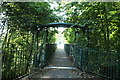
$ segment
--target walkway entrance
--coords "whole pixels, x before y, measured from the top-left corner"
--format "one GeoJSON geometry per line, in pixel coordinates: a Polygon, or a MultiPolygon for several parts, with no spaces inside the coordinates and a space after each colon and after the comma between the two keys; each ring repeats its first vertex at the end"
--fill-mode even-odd
{"type": "MultiPolygon", "coordinates": [[[[85,72],[83,72],[76,67],[74,65],[71,60],[71,59],[64,50],[65,49],[57,48],[57,51],[56,49],[55,53],[50,60],[50,62],[46,68],[45,66],[43,70],[36,71],[38,72],[33,75],[31,75],[26,79],[32,80],[37,79],[41,80],[39,79],[48,78],[85,78],[83,79],[87,78],[85,79],[89,78],[95,80],[96,77],[98,79],[96,80],[100,80],[102,79],[97,76],[89,74],[85,72]]],[[[25,78],[22,80],[26,80],[25,78]]],[[[102,80],[104,80],[103,78],[102,80]]]]}
{"type": "MultiPolygon", "coordinates": [[[[64,23],[49,23],[47,24],[41,26],[43,27],[36,27],[36,31],[32,34],[34,35],[32,41],[34,43],[30,49],[28,48],[23,49],[19,50],[15,49],[16,54],[18,57],[18,59],[16,59],[15,60],[15,70],[23,70],[18,74],[19,73],[15,73],[19,75],[14,75],[13,74],[11,78],[9,75],[6,79],[6,80],[10,78],[13,79],[12,77],[19,79],[26,80],[31,80],[47,78],[51,79],[52,78],[79,78],[79,79],[81,78],[89,80],[106,80],[102,78],[99,76],[105,77],[107,77],[102,75],[109,75],[114,69],[116,70],[115,74],[116,73],[118,69],[115,68],[111,67],[111,70],[108,74],[108,71],[107,71],[110,67],[109,68],[102,66],[101,65],[101,64],[110,62],[111,58],[109,54],[108,56],[108,53],[104,52],[102,53],[99,51],[75,44],[67,44],[63,47],[65,48],[58,47],[56,50],[56,44],[50,44],[49,41],[50,41],[48,36],[50,32],[50,30],[49,32],[50,27],[58,27],[79,28],[84,32],[86,29],[76,24],[64,23]],[[19,63],[20,63],[20,67],[23,67],[19,69],[16,68],[18,60],[20,60],[19,63]],[[24,78],[23,72],[27,73],[25,72],[29,71],[29,73],[24,76],[28,76],[24,78]],[[29,51],[26,53],[32,53],[28,55],[27,56],[26,54],[27,58],[23,56],[25,55],[27,50],[29,51]],[[35,71],[31,72],[30,68],[34,68],[38,71],[35,71]],[[27,63],[27,67],[25,69],[22,64],[23,63],[25,63],[25,67],[27,63]],[[42,35],[41,39],[43,40],[39,41],[39,36],[42,35]],[[23,76],[21,76],[17,78],[20,74],[21,75],[23,75],[23,76]],[[107,59],[107,61],[105,57],[109,58],[107,59]],[[40,34],[38,33],[43,32],[40,34]],[[96,74],[98,75],[93,75],[96,74]],[[105,55],[107,54],[107,56],[105,55]],[[108,69],[105,69],[106,68],[108,69]]],[[[12,54],[14,51],[11,47],[8,53],[12,54]]],[[[77,35],[76,33],[78,32],[76,28],[75,32],[75,36],[77,35]]],[[[57,31],[53,31],[52,33],[51,31],[51,35],[56,32],[57,31]]],[[[116,64],[118,65],[118,60],[116,64]]],[[[113,56],[117,56],[115,55],[110,55],[113,56]]],[[[117,74],[114,76],[118,76],[117,74]]],[[[118,66],[116,67],[118,68],[118,66]]]]}

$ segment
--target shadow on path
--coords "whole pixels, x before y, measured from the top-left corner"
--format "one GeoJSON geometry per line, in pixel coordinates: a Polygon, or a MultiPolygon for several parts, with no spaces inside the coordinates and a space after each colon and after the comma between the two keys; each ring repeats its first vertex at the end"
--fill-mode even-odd
{"type": "Polygon", "coordinates": [[[55,53],[51,60],[49,65],[47,66],[51,66],[64,67],[73,67],[73,63],[71,61],[69,56],[67,56],[67,55],[64,50],[65,49],[57,48],[55,53]]]}
{"type": "Polygon", "coordinates": [[[99,79],[99,77],[94,76],[96,75],[91,75],[87,73],[83,72],[79,70],[75,67],[74,66],[71,60],[70,59],[69,55],[68,57],[67,55],[64,50],[65,49],[58,48],[53,56],[50,60],[50,62],[47,67],[44,67],[44,69],[42,71],[40,70],[35,74],[31,76],[30,76],[28,80],[42,80],[44,78],[76,78],[80,80],[84,80],[82,79],[87,80],[105,80],[103,79],[99,79]]]}

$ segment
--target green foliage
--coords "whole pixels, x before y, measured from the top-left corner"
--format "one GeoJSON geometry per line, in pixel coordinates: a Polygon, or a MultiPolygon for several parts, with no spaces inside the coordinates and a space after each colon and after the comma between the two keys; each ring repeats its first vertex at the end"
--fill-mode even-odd
{"type": "MultiPolygon", "coordinates": [[[[120,3],[118,2],[90,2],[92,3],[86,2],[81,2],[83,3],[77,2],[67,3],[63,8],[67,11],[66,12],[67,17],[66,22],[76,23],[77,21],[79,25],[84,28],[84,31],[80,30],[77,30],[79,35],[77,36],[76,37],[77,40],[76,41],[72,41],[72,39],[68,39],[68,37],[66,37],[69,43],[70,42],[69,40],[70,40],[74,43],[78,43],[85,46],[90,46],[88,47],[94,48],[107,49],[112,50],[116,52],[120,52],[120,50],[117,48],[120,47],[119,42],[120,44],[120,39],[119,37],[120,33],[119,24],[120,18],[119,16],[120,12],[119,7],[120,9],[120,3]],[[80,40],[83,39],[82,41],[80,40]],[[85,42],[86,44],[83,43],[85,42]]],[[[69,37],[71,38],[71,35],[75,36],[74,35],[69,29],[70,34],[71,33],[69,37]]],[[[75,28],[74,31],[75,32],[76,32],[75,28]]],[[[67,33],[64,35],[67,35],[68,31],[67,33]]]]}
{"type": "Polygon", "coordinates": [[[2,19],[2,25],[3,31],[4,29],[6,33],[2,35],[2,54],[3,58],[2,62],[3,70],[3,79],[6,80],[11,79],[11,80],[28,73],[30,72],[31,66],[32,68],[34,63],[33,61],[34,57],[35,59],[37,55],[38,57],[39,51],[39,47],[40,47],[42,42],[47,43],[46,38],[47,40],[47,37],[50,42],[48,43],[55,43],[55,37],[54,37],[56,32],[55,30],[45,29],[47,28],[42,28],[42,24],[53,22],[57,20],[57,18],[53,11],[50,7],[50,4],[46,2],[28,3],[26,2],[22,3],[18,2],[6,3],[4,2],[2,5],[2,13],[4,16],[2,19]]]}
{"type": "Polygon", "coordinates": [[[119,79],[120,78],[119,75],[119,53],[111,52],[105,52],[107,51],[97,49],[91,48],[80,46],[76,44],[65,44],[64,49],[65,47],[65,50],[72,59],[76,66],[80,68],[81,70],[95,73],[99,75],[106,76],[106,78],[117,79],[119,79]]]}
{"type": "Polygon", "coordinates": [[[91,72],[115,79],[119,79],[120,72],[119,74],[120,68],[119,69],[120,63],[120,61],[119,63],[120,57],[120,48],[119,50],[120,46],[120,15],[120,3],[118,2],[77,2],[73,2],[67,4],[63,7],[66,12],[67,18],[65,21],[67,22],[74,23],[78,22],[78,26],[79,24],[82,29],[78,28],[79,29],[69,29],[64,31],[64,35],[66,39],[68,42],[73,44],[76,43],[80,45],[80,47],[77,46],[79,45],[68,46],[68,48],[66,47],[67,52],[68,52],[73,59],[76,65],[84,70],[91,71],[91,72]],[[83,48],[81,47],[82,45],[83,47],[83,48]],[[82,61],[81,59],[82,56],[82,61]]]}

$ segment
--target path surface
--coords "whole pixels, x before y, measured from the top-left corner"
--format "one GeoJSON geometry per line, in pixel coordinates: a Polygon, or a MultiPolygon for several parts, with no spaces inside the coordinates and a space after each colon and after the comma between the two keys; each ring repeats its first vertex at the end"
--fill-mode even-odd
{"type": "Polygon", "coordinates": [[[51,63],[47,66],[52,67],[45,73],[44,74],[42,77],[43,78],[70,78],[77,77],[76,73],[75,75],[75,70],[78,68],[75,69],[71,60],[70,61],[70,57],[68,57],[64,50],[59,48],[58,48],[55,53],[55,54],[51,60],[51,63]],[[70,68],[72,69],[69,69],[70,68]]]}
{"type": "Polygon", "coordinates": [[[68,56],[67,55],[64,50],[65,49],[58,48],[55,53],[55,54],[51,60],[51,64],[50,62],[49,66],[53,66],[64,67],[73,67],[73,63],[70,61],[70,57],[68,56]]]}
{"type": "MultiPolygon", "coordinates": [[[[71,60],[70,61],[70,57],[68,57],[64,50],[65,49],[62,49],[58,48],[55,53],[53,57],[52,57],[50,62],[48,66],[43,69],[42,71],[38,71],[37,73],[32,76],[30,76],[32,77],[28,79],[31,80],[37,80],[35,79],[40,80],[44,78],[88,78],[86,79],[90,78],[94,78],[94,76],[86,73],[84,72],[82,72],[76,68],[74,66],[71,60]]],[[[99,80],[97,79],[89,79],[92,80],[99,80]]]]}

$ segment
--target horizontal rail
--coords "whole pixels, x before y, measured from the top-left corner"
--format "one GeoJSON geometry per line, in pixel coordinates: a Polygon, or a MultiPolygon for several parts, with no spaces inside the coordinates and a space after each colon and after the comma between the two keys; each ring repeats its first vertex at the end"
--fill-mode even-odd
{"type": "Polygon", "coordinates": [[[47,45],[43,47],[41,52],[40,50],[37,54],[37,58],[36,62],[38,66],[34,66],[34,56],[35,50],[33,49],[25,48],[21,49],[17,48],[16,49],[10,48],[2,50],[3,57],[2,58],[2,79],[5,80],[18,80],[18,79],[30,74],[36,70],[35,67],[44,67],[47,63],[48,59],[52,56],[57,46],[56,44],[44,44],[47,45]],[[42,65],[39,66],[40,62],[42,65]],[[41,55],[39,56],[38,54],[40,53],[41,55]]]}
{"type": "Polygon", "coordinates": [[[118,53],[111,52],[95,49],[97,50],[86,47],[83,47],[78,45],[72,44],[65,44],[65,47],[64,45],[65,50],[69,56],[71,56],[74,62],[74,63],[76,66],[84,71],[86,71],[94,73],[98,75],[105,76],[103,77],[109,78],[114,80],[119,79],[120,79],[120,72],[119,74],[120,69],[119,64],[120,66],[120,54],[118,53]]]}
{"type": "Polygon", "coordinates": [[[20,76],[21,76],[25,75],[29,73],[29,69],[31,68],[32,64],[32,59],[33,61],[32,56],[33,58],[32,54],[33,50],[27,49],[23,48],[25,49],[17,49],[19,48],[13,49],[12,48],[10,49],[6,50],[8,49],[2,50],[3,57],[2,60],[2,79],[5,80],[12,80],[20,76]]]}

